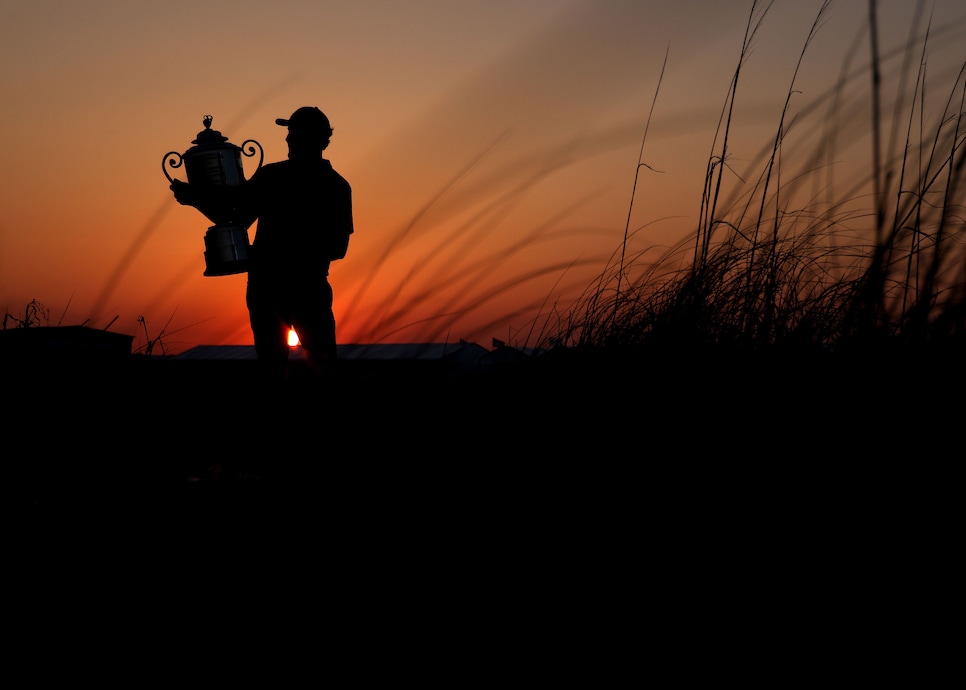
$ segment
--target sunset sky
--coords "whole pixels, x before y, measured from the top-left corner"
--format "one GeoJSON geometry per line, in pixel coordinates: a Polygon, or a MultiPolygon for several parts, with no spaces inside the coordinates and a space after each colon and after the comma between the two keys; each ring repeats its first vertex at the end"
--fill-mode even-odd
{"type": "MultiPolygon", "coordinates": [[[[245,275],[205,277],[204,236],[210,222],[197,211],[174,202],[161,166],[165,153],[190,149],[206,114],[233,144],[253,138],[263,146],[266,163],[285,158],[285,132],[273,122],[304,105],[318,105],[328,116],[335,131],[326,156],[353,186],[355,231],[346,259],[331,269],[339,343],[474,341],[489,347],[492,337],[521,344],[539,315],[564,311],[609,263],[629,228],[635,251],[670,245],[695,229],[703,177],[752,6],[751,0],[365,0],[323,2],[314,0],[163,2],[31,0],[5,3],[0,13],[0,76],[4,106],[0,111],[0,308],[19,319],[32,299],[49,309],[49,325],[86,325],[135,335],[135,349],[158,336],[170,354],[201,344],[251,344],[244,299],[245,275]],[[644,162],[628,220],[642,140],[644,162]]],[[[731,154],[739,167],[773,139],[792,76],[822,0],[775,0],[766,16],[739,85],[731,154]]],[[[868,62],[868,0],[838,0],[807,51],[797,78],[793,114],[826,96],[848,59],[856,70],[868,62]]],[[[966,9],[960,0],[921,3],[933,19],[927,57],[932,115],[940,110],[966,56],[966,9]]],[[[906,43],[918,5],[912,0],[878,2],[881,53],[906,43]]],[[[869,163],[872,154],[859,137],[841,155],[842,175],[869,163]]],[[[882,76],[891,85],[899,70],[894,58],[882,76]]],[[[869,88],[866,77],[849,88],[850,98],[869,88]]],[[[248,177],[258,160],[244,159],[248,177]]]]}

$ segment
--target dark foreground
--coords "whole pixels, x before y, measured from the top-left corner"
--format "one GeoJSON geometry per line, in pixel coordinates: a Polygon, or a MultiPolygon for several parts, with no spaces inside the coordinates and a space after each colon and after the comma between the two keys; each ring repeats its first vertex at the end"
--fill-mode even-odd
{"type": "Polygon", "coordinates": [[[962,361],[859,358],[831,361],[749,363],[730,358],[694,360],[667,358],[629,363],[565,362],[468,377],[416,366],[377,369],[343,363],[330,379],[319,382],[297,367],[285,385],[266,385],[245,365],[136,361],[117,368],[7,369],[5,492],[21,534],[36,530],[176,533],[196,537],[228,534],[248,538],[308,531],[333,535],[433,533],[449,540],[484,534],[519,544],[594,540],[647,528],[655,538],[674,525],[761,525],[762,516],[794,516],[798,524],[854,511],[928,505],[948,488],[942,478],[961,460],[964,379],[962,361]]]}
{"type": "MultiPolygon", "coordinates": [[[[170,630],[182,656],[249,677],[275,641],[323,675],[315,659],[331,660],[353,677],[379,669],[393,676],[441,677],[520,678],[520,661],[533,673],[587,674],[587,686],[597,686],[610,670],[641,674],[640,659],[678,676],[823,678],[842,673],[841,663],[898,673],[894,659],[934,659],[952,644],[926,616],[946,610],[960,531],[964,359],[857,358],[812,362],[670,357],[626,362],[569,362],[464,379],[417,367],[377,370],[346,366],[327,384],[297,377],[282,387],[261,386],[249,370],[213,367],[133,366],[114,371],[8,369],[4,426],[4,560],[18,655],[41,654],[49,666],[52,637],[87,657],[99,623],[111,627],[110,661],[140,659],[144,669],[165,668],[143,633],[170,630]],[[929,649],[924,657],[909,656],[916,643],[929,649]]],[[[922,679],[923,664],[912,663],[909,681],[922,679]]],[[[271,685],[289,668],[273,663],[271,685]]]]}

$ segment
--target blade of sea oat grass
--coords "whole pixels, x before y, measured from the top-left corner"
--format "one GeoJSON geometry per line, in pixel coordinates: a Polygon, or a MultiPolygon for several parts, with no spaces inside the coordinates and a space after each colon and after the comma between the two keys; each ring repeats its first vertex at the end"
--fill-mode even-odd
{"type": "Polygon", "coordinates": [[[715,226],[716,208],[721,186],[724,167],[728,160],[728,145],[730,128],[734,111],[736,94],[742,67],[749,55],[752,43],[772,4],[771,1],[761,10],[757,1],[753,1],[749,13],[738,61],[719,120],[712,145],[712,154],[709,158],[702,197],[692,266],[694,270],[698,270],[707,253],[715,226]],[[721,145],[720,153],[715,156],[714,151],[720,136],[721,145]]]}
{"type": "Polygon", "coordinates": [[[510,132],[506,131],[499,135],[496,139],[485,146],[481,152],[459,171],[431,198],[418,210],[414,216],[391,237],[384,247],[383,251],[376,259],[363,283],[345,307],[343,319],[350,320],[369,289],[378,278],[379,271],[393,254],[401,243],[417,228],[420,220],[463,179],[496,149],[501,142],[508,136],[510,132]]]}
{"type": "MultiPolygon", "coordinates": [[[[525,249],[527,245],[538,239],[550,226],[546,224],[528,236],[526,241],[519,241],[507,248],[503,248],[474,261],[469,268],[463,265],[464,260],[478,254],[477,248],[484,243],[498,226],[500,216],[508,213],[513,204],[520,200],[530,189],[570,160],[565,154],[559,161],[550,160],[545,168],[535,171],[531,177],[519,185],[486,203],[483,208],[450,235],[439,249],[433,248],[429,254],[412,262],[409,270],[387,299],[380,303],[379,308],[373,312],[372,327],[377,330],[393,323],[383,323],[386,314],[394,311],[393,306],[396,300],[402,299],[406,288],[415,284],[418,277],[433,271],[426,279],[426,287],[422,293],[426,299],[449,289],[451,294],[461,292],[452,289],[456,280],[472,285],[478,283],[477,279],[504,260],[525,249]]],[[[410,310],[423,301],[418,294],[414,297],[407,294],[404,310],[410,310]]],[[[571,208],[590,200],[596,193],[592,193],[571,208]]]]}
{"type": "MultiPolygon", "coordinates": [[[[539,243],[551,242],[581,232],[577,230],[552,231],[556,220],[566,217],[567,213],[588,200],[582,199],[511,244],[482,255],[472,250],[478,243],[475,239],[454,247],[443,261],[443,267],[428,277],[420,287],[414,282],[419,272],[414,268],[399,284],[399,288],[394,294],[402,301],[404,293],[401,288],[412,287],[414,292],[405,293],[404,305],[392,310],[390,299],[384,302],[380,311],[375,314],[372,327],[377,334],[388,327],[394,330],[413,312],[423,305],[438,302],[441,295],[450,295],[449,299],[444,301],[441,308],[445,313],[465,314],[468,310],[456,307],[458,303],[474,300],[476,286],[483,285],[486,292],[492,288],[485,280],[493,270],[513,257],[535,249],[539,243]]],[[[493,227],[489,224],[479,229],[477,233],[488,233],[493,227]]],[[[414,267],[425,267],[430,261],[414,261],[414,267]]],[[[590,265],[599,258],[583,260],[579,265],[590,265]]],[[[534,278],[546,274],[541,272],[533,274],[534,278]]]]}
{"type": "MultiPolygon", "coordinates": [[[[641,167],[653,168],[644,162],[644,149],[651,120],[665,72],[670,46],[667,46],[657,84],[648,115],[646,120],[632,186],[631,194],[625,226],[617,278],[616,290],[618,297],[620,293],[630,225],[641,167]]],[[[617,304],[615,299],[615,309],[617,304]]]]}

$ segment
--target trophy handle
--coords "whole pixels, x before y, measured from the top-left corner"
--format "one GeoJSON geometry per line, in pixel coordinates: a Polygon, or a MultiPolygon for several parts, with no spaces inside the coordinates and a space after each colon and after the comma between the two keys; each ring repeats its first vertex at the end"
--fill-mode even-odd
{"type": "Polygon", "coordinates": [[[171,151],[164,155],[162,162],[162,169],[165,176],[168,179],[169,183],[173,183],[174,179],[169,174],[167,170],[167,166],[174,168],[180,168],[183,162],[183,157],[177,151],[171,151]]]}
{"type": "Polygon", "coordinates": [[[255,170],[256,171],[261,167],[264,159],[264,151],[260,143],[253,139],[250,139],[243,142],[241,146],[242,152],[246,157],[251,157],[255,155],[257,146],[257,152],[259,156],[258,164],[255,170]]]}

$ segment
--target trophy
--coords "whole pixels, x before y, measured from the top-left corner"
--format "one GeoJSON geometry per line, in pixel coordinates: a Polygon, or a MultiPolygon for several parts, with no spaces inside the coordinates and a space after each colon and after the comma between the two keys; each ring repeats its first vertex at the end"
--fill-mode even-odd
{"type": "MultiPolygon", "coordinates": [[[[162,161],[163,171],[170,184],[175,181],[168,172],[168,167],[175,169],[184,165],[188,184],[201,190],[241,185],[245,180],[241,156],[251,157],[258,153],[259,159],[256,171],[261,167],[265,153],[257,141],[250,139],[237,146],[231,143],[219,131],[210,129],[213,119],[210,114],[203,117],[204,128],[192,142],[193,146],[182,154],[174,151],[165,154],[162,161]]],[[[204,239],[206,268],[204,276],[221,276],[247,272],[249,243],[248,229],[252,221],[241,218],[233,206],[217,194],[200,196],[206,200],[194,206],[214,224],[207,231],[204,239]]]]}

